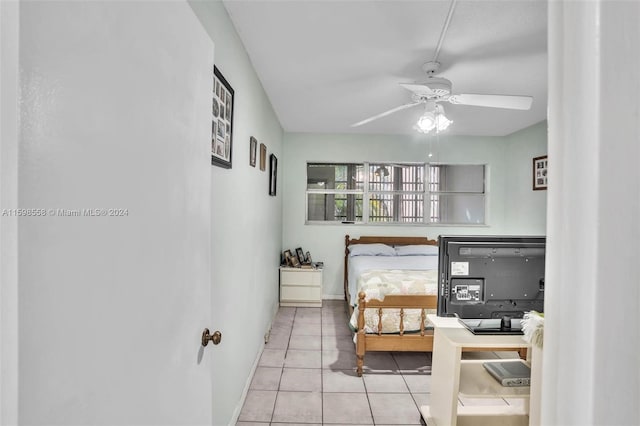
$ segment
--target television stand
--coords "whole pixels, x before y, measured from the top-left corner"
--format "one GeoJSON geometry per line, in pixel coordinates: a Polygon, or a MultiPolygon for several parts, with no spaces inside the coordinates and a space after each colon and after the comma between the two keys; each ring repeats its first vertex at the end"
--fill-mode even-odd
{"type": "Polygon", "coordinates": [[[428,314],[428,319],[434,326],[434,342],[432,362],[432,379],[430,404],[419,408],[427,426],[486,425],[509,425],[526,426],[529,422],[529,387],[506,387],[497,382],[484,368],[482,364],[488,360],[461,360],[463,348],[486,349],[491,348],[512,349],[516,351],[523,347],[530,347],[520,335],[474,335],[460,324],[455,318],[446,318],[428,314]],[[477,398],[522,398],[524,403],[517,406],[458,406],[458,396],[477,398]]]}

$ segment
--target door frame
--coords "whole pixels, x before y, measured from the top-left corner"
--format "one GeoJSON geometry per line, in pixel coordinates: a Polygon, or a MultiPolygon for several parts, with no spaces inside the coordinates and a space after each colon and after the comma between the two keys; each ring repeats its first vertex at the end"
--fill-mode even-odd
{"type": "MultiPolygon", "coordinates": [[[[14,209],[18,207],[18,156],[19,118],[19,20],[20,0],[0,2],[0,62],[1,66],[0,81],[0,120],[2,124],[0,128],[0,209],[14,209]]],[[[16,216],[1,215],[0,220],[0,374],[2,378],[0,386],[0,424],[18,424],[18,220],[16,216]]]]}

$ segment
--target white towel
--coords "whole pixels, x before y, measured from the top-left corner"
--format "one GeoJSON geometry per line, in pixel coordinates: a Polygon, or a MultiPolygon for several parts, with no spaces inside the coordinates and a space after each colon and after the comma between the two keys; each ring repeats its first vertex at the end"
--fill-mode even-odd
{"type": "Polygon", "coordinates": [[[543,341],[544,319],[543,315],[535,311],[532,311],[525,314],[522,321],[522,327],[524,335],[524,340],[531,344],[541,348],[543,347],[543,341]]]}

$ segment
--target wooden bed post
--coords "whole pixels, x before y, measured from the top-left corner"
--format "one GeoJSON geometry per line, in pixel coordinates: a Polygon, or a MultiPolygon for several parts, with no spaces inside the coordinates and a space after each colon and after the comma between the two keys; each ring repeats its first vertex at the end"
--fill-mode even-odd
{"type": "Polygon", "coordinates": [[[364,316],[366,305],[365,299],[366,295],[365,292],[360,291],[358,295],[358,315],[357,326],[358,326],[356,342],[356,351],[357,373],[358,377],[361,377],[363,373],[364,357],[366,351],[365,342],[365,320],[364,316]]]}
{"type": "Polygon", "coordinates": [[[348,286],[348,264],[349,246],[349,242],[350,238],[349,235],[345,235],[345,246],[344,269],[344,296],[348,306],[350,305],[348,286]]]}

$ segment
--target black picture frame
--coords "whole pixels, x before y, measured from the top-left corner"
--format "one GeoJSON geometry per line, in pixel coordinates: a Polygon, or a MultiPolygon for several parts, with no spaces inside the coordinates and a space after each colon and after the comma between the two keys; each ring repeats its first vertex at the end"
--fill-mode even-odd
{"type": "Polygon", "coordinates": [[[548,159],[547,155],[542,156],[533,158],[533,190],[547,190],[548,178],[548,159]]]}
{"type": "Polygon", "coordinates": [[[211,152],[211,164],[228,169],[232,168],[233,136],[234,128],[233,123],[234,115],[233,111],[234,107],[235,93],[232,87],[222,74],[218,68],[214,65],[214,88],[212,96],[212,121],[217,123],[217,132],[213,132],[211,140],[212,149],[211,152]]]}
{"type": "Polygon", "coordinates": [[[277,158],[274,154],[270,154],[270,168],[269,191],[269,196],[276,196],[277,182],[277,158]]]}
{"type": "Polygon", "coordinates": [[[301,247],[299,247],[295,249],[296,255],[297,256],[299,261],[301,264],[305,263],[305,257],[304,252],[301,247]]]}

